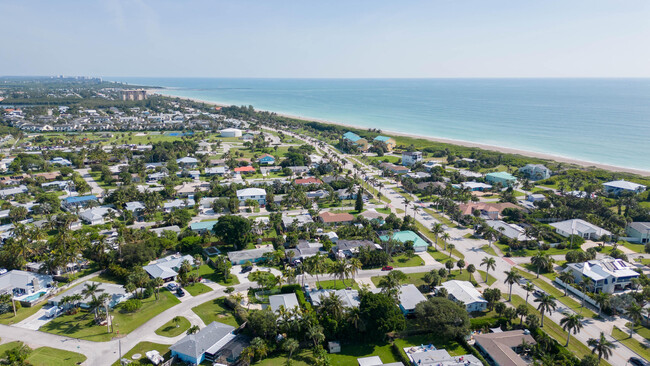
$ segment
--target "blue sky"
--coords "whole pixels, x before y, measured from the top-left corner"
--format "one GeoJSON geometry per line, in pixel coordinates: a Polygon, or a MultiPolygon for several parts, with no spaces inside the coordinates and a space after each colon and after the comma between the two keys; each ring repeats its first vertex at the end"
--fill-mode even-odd
{"type": "Polygon", "coordinates": [[[593,0],[496,1],[474,0],[418,1],[212,1],[194,0],[20,1],[0,0],[1,28],[4,46],[0,52],[0,74],[9,75],[176,76],[201,77],[616,77],[650,77],[650,2],[646,0],[607,1],[593,0]]]}

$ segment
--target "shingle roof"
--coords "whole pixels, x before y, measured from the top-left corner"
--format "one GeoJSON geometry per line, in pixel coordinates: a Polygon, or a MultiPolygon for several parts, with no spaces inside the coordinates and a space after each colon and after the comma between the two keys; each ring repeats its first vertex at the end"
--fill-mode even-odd
{"type": "Polygon", "coordinates": [[[295,293],[289,293],[287,294],[281,294],[269,296],[269,302],[271,308],[274,312],[278,310],[280,306],[284,306],[284,308],[288,310],[296,307],[300,307],[295,293]]]}
{"type": "Polygon", "coordinates": [[[522,358],[513,351],[513,349],[521,344],[524,339],[529,343],[534,345],[536,343],[533,337],[521,330],[514,330],[505,332],[474,335],[476,343],[480,345],[489,355],[495,362],[501,366],[526,366],[527,364],[522,358]]]}
{"type": "Polygon", "coordinates": [[[169,349],[178,353],[200,359],[202,354],[208,351],[211,353],[215,353],[220,349],[213,349],[226,344],[229,341],[235,338],[234,334],[231,333],[236,329],[232,326],[217,322],[213,322],[197,333],[186,336],[171,346],[169,349]]]}

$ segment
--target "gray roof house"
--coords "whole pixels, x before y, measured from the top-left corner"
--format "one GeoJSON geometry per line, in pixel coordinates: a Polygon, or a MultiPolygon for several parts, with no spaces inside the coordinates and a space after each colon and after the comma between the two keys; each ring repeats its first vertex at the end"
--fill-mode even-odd
{"type": "Polygon", "coordinates": [[[233,265],[243,264],[250,260],[253,264],[262,260],[265,253],[273,252],[273,246],[265,246],[265,247],[247,250],[235,251],[228,252],[228,256],[233,265]]]}
{"type": "Polygon", "coordinates": [[[279,310],[281,305],[288,310],[295,308],[295,307],[300,308],[297,297],[296,297],[295,293],[288,293],[286,294],[281,294],[269,296],[269,301],[271,310],[275,312],[279,310]]]}
{"type": "Polygon", "coordinates": [[[19,270],[12,270],[0,276],[0,294],[12,294],[17,297],[33,294],[42,291],[46,292],[53,282],[52,276],[37,273],[33,273],[19,270]]]}
{"type": "Polygon", "coordinates": [[[650,242],[650,222],[632,222],[627,225],[626,229],[626,233],[629,237],[628,240],[643,244],[650,242]]]}
{"type": "Polygon", "coordinates": [[[194,258],[189,255],[182,256],[178,255],[171,255],[152,262],[148,265],[143,267],[146,272],[153,278],[161,278],[166,281],[174,280],[183,261],[187,260],[192,265],[194,265],[194,258]]]}
{"type": "Polygon", "coordinates": [[[148,230],[154,233],[158,236],[160,236],[166,231],[171,231],[177,233],[175,234],[179,234],[181,231],[180,226],[179,228],[177,225],[175,225],[163,227],[151,229],[148,230]]]}
{"type": "Polygon", "coordinates": [[[565,237],[569,237],[572,235],[577,235],[585,239],[595,240],[605,235],[611,235],[611,232],[608,231],[581,219],[574,219],[553,223],[549,225],[554,227],[557,233],[565,237]]]}
{"type": "MultiPolygon", "coordinates": [[[[419,291],[415,285],[411,284],[407,284],[400,287],[398,296],[400,309],[404,315],[411,314],[413,313],[417,304],[426,300],[423,294],[419,291]]],[[[370,290],[374,293],[378,293],[383,290],[378,288],[370,290]]]]}
{"type": "Polygon", "coordinates": [[[171,346],[170,349],[173,357],[177,357],[181,361],[192,364],[200,364],[204,361],[215,362],[223,355],[226,358],[232,358],[227,362],[233,362],[238,358],[239,354],[226,355],[222,350],[227,347],[229,343],[235,342],[238,337],[234,332],[235,328],[232,326],[217,322],[212,322],[197,333],[186,336],[171,346]]]}

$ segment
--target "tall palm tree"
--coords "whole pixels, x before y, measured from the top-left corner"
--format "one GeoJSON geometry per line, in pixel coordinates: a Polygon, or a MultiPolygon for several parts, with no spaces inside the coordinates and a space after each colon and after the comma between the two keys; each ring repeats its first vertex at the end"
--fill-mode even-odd
{"type": "Polygon", "coordinates": [[[564,317],[560,320],[560,324],[567,333],[567,338],[566,342],[565,347],[568,347],[570,339],[571,332],[577,334],[583,327],[582,321],[584,317],[579,314],[569,314],[564,317]]]}
{"type": "Polygon", "coordinates": [[[534,291],[535,287],[532,282],[526,282],[526,283],[523,287],[526,292],[526,305],[528,305],[528,300],[530,292],[534,291]]]}
{"type": "Polygon", "coordinates": [[[604,292],[600,292],[595,295],[594,299],[597,304],[598,304],[599,310],[599,317],[602,316],[602,311],[603,309],[608,307],[611,301],[611,295],[607,293],[604,292]]]}
{"type": "Polygon", "coordinates": [[[582,296],[581,307],[584,307],[585,303],[585,300],[587,296],[587,293],[592,286],[593,285],[593,281],[589,278],[587,277],[583,277],[579,285],[580,285],[581,292],[583,293],[582,296]]]}
{"type": "Polygon", "coordinates": [[[606,361],[612,354],[612,349],[618,346],[608,340],[607,340],[603,332],[601,332],[599,339],[591,338],[587,341],[588,346],[592,348],[592,353],[598,353],[598,358],[600,361],[603,357],[606,361]]]}
{"type": "Polygon", "coordinates": [[[509,285],[509,300],[508,300],[510,303],[512,296],[512,288],[513,284],[517,282],[522,277],[515,268],[513,268],[509,271],[504,271],[505,275],[506,273],[506,278],[504,282],[505,283],[509,285]]]}
{"type": "Polygon", "coordinates": [[[541,314],[541,327],[545,326],[544,325],[544,319],[546,313],[550,313],[556,309],[557,305],[555,301],[555,297],[551,295],[544,293],[537,299],[534,301],[539,303],[537,308],[541,314]]]}
{"type": "MultiPolygon", "coordinates": [[[[441,238],[443,241],[445,245],[444,249],[446,252],[447,248],[448,244],[447,244],[449,239],[451,238],[450,234],[446,232],[444,232],[443,234],[442,232],[441,238]]],[[[449,244],[452,245],[454,244],[449,244]]]]}
{"type": "Polygon", "coordinates": [[[350,277],[354,280],[356,275],[358,274],[358,271],[362,269],[362,265],[361,261],[357,258],[356,257],[349,260],[348,261],[348,272],[350,277]]]}
{"type": "Polygon", "coordinates": [[[282,346],[284,350],[288,352],[287,364],[291,364],[291,358],[293,354],[299,347],[299,342],[296,340],[292,338],[287,338],[282,346]]]}
{"type": "MultiPolygon", "coordinates": [[[[455,245],[450,243],[450,244],[447,245],[447,247],[449,251],[449,258],[451,258],[452,254],[453,249],[454,251],[455,245]]],[[[445,234],[447,234],[446,232],[445,234]]]]}
{"type": "Polygon", "coordinates": [[[487,283],[488,279],[488,274],[490,270],[495,270],[496,268],[496,261],[494,258],[485,256],[482,260],[480,264],[480,266],[486,265],[486,274],[485,283],[487,283]]]}
{"type": "Polygon", "coordinates": [[[310,325],[307,329],[305,336],[313,342],[314,348],[315,349],[317,349],[319,344],[321,344],[325,339],[324,330],[322,326],[320,325],[314,324],[310,324],[310,325]]]}
{"type": "Polygon", "coordinates": [[[348,272],[348,266],[345,259],[338,259],[330,264],[328,269],[328,273],[334,275],[334,285],[336,288],[336,282],[337,278],[341,280],[345,287],[345,280],[347,276],[348,272]]]}
{"type": "Polygon", "coordinates": [[[431,230],[435,238],[435,242],[437,246],[438,245],[438,241],[439,235],[443,233],[444,231],[443,226],[441,223],[437,223],[433,225],[431,230]]]}
{"type": "Polygon", "coordinates": [[[634,330],[634,327],[638,325],[641,321],[643,318],[643,308],[637,304],[633,302],[626,310],[625,315],[631,320],[633,325],[630,329],[630,334],[632,334],[634,330]]]}
{"type": "Polygon", "coordinates": [[[564,291],[564,295],[566,298],[569,285],[574,282],[574,278],[572,274],[570,272],[566,271],[565,272],[561,272],[559,276],[558,277],[565,285],[564,291]]]}
{"type": "Polygon", "coordinates": [[[549,265],[550,259],[548,255],[540,251],[538,251],[535,255],[531,257],[531,264],[532,264],[536,267],[537,271],[537,278],[539,278],[539,276],[541,268],[547,268],[545,267],[549,265]]]}

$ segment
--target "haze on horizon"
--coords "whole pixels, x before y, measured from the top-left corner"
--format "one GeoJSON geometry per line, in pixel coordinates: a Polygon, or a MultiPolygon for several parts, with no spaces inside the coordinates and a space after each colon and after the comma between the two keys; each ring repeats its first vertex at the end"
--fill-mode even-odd
{"type": "Polygon", "coordinates": [[[650,77],[650,3],[646,0],[615,1],[589,0],[561,1],[391,1],[219,1],[121,0],[99,1],[0,1],[0,13],[4,14],[0,31],[5,36],[0,57],[0,75],[74,75],[105,76],[346,78],[511,77],[650,77]]]}

